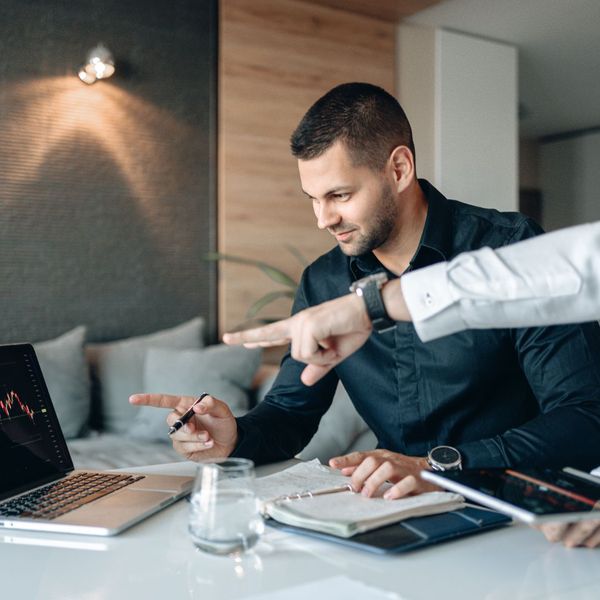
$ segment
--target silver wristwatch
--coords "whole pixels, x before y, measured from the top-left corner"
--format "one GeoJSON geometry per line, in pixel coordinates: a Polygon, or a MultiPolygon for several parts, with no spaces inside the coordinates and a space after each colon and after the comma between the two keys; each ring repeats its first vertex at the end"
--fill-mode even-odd
{"type": "Polygon", "coordinates": [[[460,452],[454,447],[441,445],[433,448],[428,452],[427,461],[431,468],[435,471],[462,470],[462,458],[460,452]]]}
{"type": "Polygon", "coordinates": [[[382,271],[355,281],[349,288],[351,292],[355,293],[363,298],[368,316],[371,321],[373,328],[376,332],[381,333],[393,329],[396,324],[388,315],[382,298],[381,291],[382,287],[388,282],[388,276],[382,271]]]}

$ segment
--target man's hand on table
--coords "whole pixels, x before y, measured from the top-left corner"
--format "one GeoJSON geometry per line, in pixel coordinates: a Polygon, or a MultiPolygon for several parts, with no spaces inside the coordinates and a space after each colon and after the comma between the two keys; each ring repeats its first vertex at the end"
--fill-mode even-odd
{"type": "Polygon", "coordinates": [[[408,456],[386,450],[379,449],[365,452],[354,452],[343,456],[332,458],[328,463],[333,468],[340,469],[342,473],[351,477],[351,483],[354,489],[369,497],[374,495],[384,482],[390,482],[394,485],[383,494],[386,499],[395,499],[410,495],[432,491],[440,491],[439,487],[422,480],[419,475],[422,470],[430,468],[425,458],[408,456]]]}
{"type": "MultiPolygon", "coordinates": [[[[180,429],[171,436],[174,449],[189,460],[196,461],[229,456],[237,444],[237,425],[235,418],[227,404],[209,395],[203,398],[194,408],[195,415],[180,429]]],[[[173,409],[166,419],[165,436],[169,427],[193,404],[196,398],[189,396],[177,396],[161,394],[133,394],[128,401],[135,405],[144,405],[173,409]]]]}
{"type": "Polygon", "coordinates": [[[573,523],[562,523],[554,522],[544,524],[538,527],[549,541],[554,542],[561,542],[568,547],[584,546],[590,548],[595,548],[600,546],[600,520],[591,519],[573,523]]]}

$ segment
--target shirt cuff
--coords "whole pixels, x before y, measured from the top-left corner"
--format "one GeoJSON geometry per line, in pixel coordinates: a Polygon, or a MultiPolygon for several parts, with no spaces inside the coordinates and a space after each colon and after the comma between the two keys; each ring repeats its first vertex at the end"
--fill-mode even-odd
{"type": "Polygon", "coordinates": [[[255,452],[256,445],[248,441],[252,439],[252,434],[248,435],[248,427],[245,426],[243,417],[236,418],[238,439],[236,446],[230,455],[232,457],[248,458],[252,459],[255,452]]]}
{"type": "Polygon", "coordinates": [[[446,263],[438,263],[431,266],[407,273],[400,278],[403,296],[418,336],[424,342],[464,330],[468,327],[461,315],[459,304],[452,294],[448,278],[446,263]]]}
{"type": "Polygon", "coordinates": [[[456,447],[461,454],[463,469],[482,468],[494,468],[507,467],[511,466],[503,447],[502,443],[496,439],[492,438],[457,445],[456,447]]]}

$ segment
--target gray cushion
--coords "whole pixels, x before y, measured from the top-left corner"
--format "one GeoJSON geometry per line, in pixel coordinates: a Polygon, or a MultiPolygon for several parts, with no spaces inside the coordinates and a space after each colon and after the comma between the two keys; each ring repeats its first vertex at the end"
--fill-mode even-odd
{"type": "Polygon", "coordinates": [[[90,412],[90,388],[88,368],[85,359],[83,349],[86,332],[86,327],[80,326],[54,339],[34,344],[35,351],[64,435],[68,438],[73,438],[78,436],[85,430],[90,412]]]}
{"type": "Polygon", "coordinates": [[[138,408],[129,404],[128,399],[130,395],[144,390],[143,376],[145,355],[149,348],[162,347],[189,349],[201,348],[203,344],[204,319],[196,318],[170,329],[162,330],[155,333],[102,344],[89,344],[86,349],[87,356],[92,368],[92,372],[98,385],[101,398],[102,426],[106,431],[116,433],[126,433],[138,408]]]}
{"type": "Polygon", "coordinates": [[[309,443],[298,456],[303,460],[310,460],[317,457],[325,465],[331,457],[342,455],[350,451],[361,435],[369,430],[367,425],[357,412],[347,392],[341,383],[337,387],[332,404],[321,420],[317,431],[309,443]]]}
{"type": "MultiPolygon", "coordinates": [[[[154,349],[149,350],[146,357],[144,375],[144,387],[146,392],[191,396],[197,396],[205,391],[227,403],[235,415],[239,416],[247,411],[248,407],[249,390],[254,376],[260,364],[261,350],[216,345],[198,350],[188,350],[154,349]]],[[[145,441],[163,441],[168,442],[166,420],[169,410],[142,406],[136,415],[129,434],[145,441]]]]}
{"type": "MultiPolygon", "coordinates": [[[[326,464],[330,458],[353,451],[374,449],[378,440],[357,412],[347,392],[340,382],[336,390],[331,406],[322,418],[317,431],[307,446],[298,454],[298,458],[305,460],[319,459],[322,463],[326,464]]],[[[257,392],[257,402],[261,401],[271,388],[276,378],[276,373],[263,382],[257,392]]]]}

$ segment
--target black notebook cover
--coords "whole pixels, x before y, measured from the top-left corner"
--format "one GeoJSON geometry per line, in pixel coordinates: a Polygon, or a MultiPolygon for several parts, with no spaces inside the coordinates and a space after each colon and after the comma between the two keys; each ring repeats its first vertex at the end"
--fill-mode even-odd
{"type": "Polygon", "coordinates": [[[441,514],[412,518],[348,538],[344,538],[325,533],[283,524],[271,519],[266,521],[269,526],[285,531],[334,542],[348,546],[381,554],[407,552],[443,542],[479,533],[511,523],[511,518],[503,514],[487,509],[468,506],[466,508],[441,514]]]}

